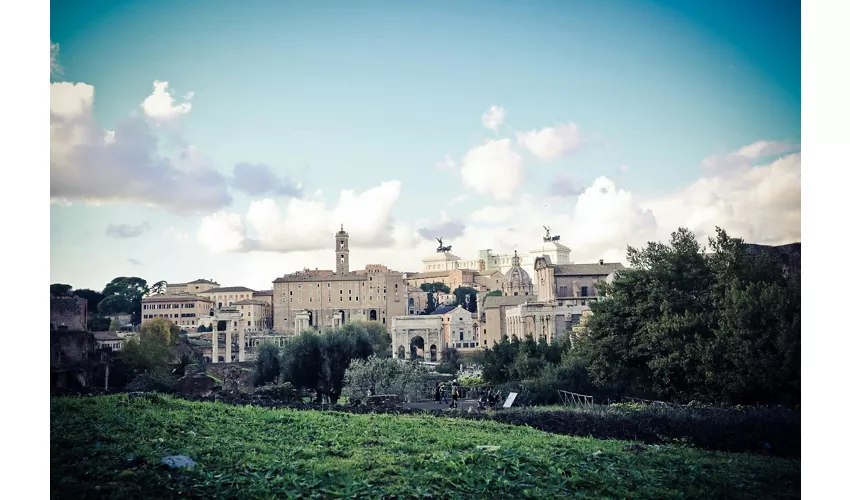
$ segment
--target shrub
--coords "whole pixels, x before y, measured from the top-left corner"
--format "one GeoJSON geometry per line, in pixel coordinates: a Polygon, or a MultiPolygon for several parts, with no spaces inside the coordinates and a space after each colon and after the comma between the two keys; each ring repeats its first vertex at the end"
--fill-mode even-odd
{"type": "Polygon", "coordinates": [[[426,394],[427,386],[427,372],[423,366],[418,363],[407,363],[391,358],[380,358],[373,356],[365,360],[353,359],[345,374],[345,385],[344,394],[350,398],[364,398],[370,390],[372,395],[382,395],[395,394],[406,400],[418,400],[426,394]]]}

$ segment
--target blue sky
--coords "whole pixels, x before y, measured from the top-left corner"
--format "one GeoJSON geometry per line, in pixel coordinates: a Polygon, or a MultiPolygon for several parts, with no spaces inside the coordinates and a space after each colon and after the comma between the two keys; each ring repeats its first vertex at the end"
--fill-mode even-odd
{"type": "MultiPolygon", "coordinates": [[[[224,2],[216,1],[51,2],[51,43],[58,44],[61,72],[52,82],[82,82],[95,88],[91,116],[98,130],[111,130],[133,113],[144,116],[140,103],[152,93],[154,80],[165,81],[178,103],[191,91],[191,110],[155,128],[160,155],[173,158],[188,144],[205,156],[207,167],[230,177],[237,163],[266,164],[276,177],[301,186],[304,200],[325,199],[328,211],[335,209],[342,189],[358,195],[391,180],[401,184],[398,199],[371,210],[368,200],[352,201],[362,219],[375,219],[376,229],[362,227],[362,251],[354,257],[354,265],[381,261],[402,270],[419,271],[418,259],[433,251],[429,229],[450,233],[465,257],[481,247],[503,252],[535,245],[541,223],[554,223],[576,259],[623,258],[626,246],[664,237],[669,227],[681,225],[736,228],[747,239],[773,243],[799,239],[800,67],[800,4],[778,1],[589,2],[356,2],[224,2]],[[489,140],[509,140],[524,173],[507,198],[475,188],[500,182],[466,183],[464,157],[489,140]],[[573,123],[582,142],[556,157],[543,157],[523,145],[516,134],[573,123]],[[481,116],[493,105],[506,111],[498,130],[484,128],[481,116]],[[768,209],[775,196],[787,201],[796,181],[797,196],[779,218],[768,209]],[[761,140],[773,145],[758,155],[734,154],[761,140]],[[712,156],[736,167],[710,170],[700,164],[712,156]],[[566,178],[576,192],[555,192],[566,178]],[[512,212],[509,216],[486,216],[501,207],[512,212]],[[437,168],[448,154],[455,168],[437,168]]],[[[232,202],[190,214],[145,206],[137,196],[122,200],[121,189],[105,200],[101,189],[88,196],[53,189],[51,195],[64,201],[51,205],[51,280],[100,289],[114,275],[139,275],[150,281],[213,278],[223,283],[269,288],[273,278],[304,267],[331,267],[331,244],[300,242],[298,231],[324,230],[334,215],[262,240],[272,229],[268,215],[252,229],[246,216],[252,204],[268,198],[294,220],[304,220],[287,196],[251,195],[231,188],[232,202]],[[207,217],[221,211],[242,220],[247,232],[225,250],[211,251],[209,234],[221,242],[233,237],[233,227],[207,217]],[[113,238],[107,234],[108,225],[142,226],[138,237],[113,238]]],[[[481,169],[500,177],[501,157],[489,153],[481,169]]],[[[51,177],[71,163],[53,159],[56,138],[52,137],[51,177]]]]}

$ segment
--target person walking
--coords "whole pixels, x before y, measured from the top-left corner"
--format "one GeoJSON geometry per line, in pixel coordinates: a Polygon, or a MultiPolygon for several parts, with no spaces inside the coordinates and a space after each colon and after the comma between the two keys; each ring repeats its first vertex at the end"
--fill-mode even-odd
{"type": "Polygon", "coordinates": [[[444,402],[449,405],[449,402],[447,398],[447,391],[446,384],[444,383],[440,383],[439,385],[440,405],[444,402]]]}
{"type": "Polygon", "coordinates": [[[434,392],[434,397],[436,402],[440,403],[440,398],[441,400],[440,393],[440,383],[438,380],[435,385],[434,392]]]}
{"type": "Polygon", "coordinates": [[[458,409],[458,399],[460,395],[459,392],[459,386],[457,380],[455,379],[452,384],[452,403],[450,408],[458,409]]]}

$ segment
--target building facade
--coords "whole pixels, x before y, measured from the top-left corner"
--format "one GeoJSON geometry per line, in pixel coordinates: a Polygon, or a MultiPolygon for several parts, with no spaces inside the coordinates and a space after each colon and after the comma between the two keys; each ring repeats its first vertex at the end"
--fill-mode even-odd
{"type": "Polygon", "coordinates": [[[166,283],[166,294],[180,294],[187,293],[198,294],[207,290],[221,286],[219,284],[211,280],[200,279],[185,283],[166,283]]]}
{"type": "Polygon", "coordinates": [[[573,264],[561,265],[553,264],[547,255],[539,258],[535,261],[535,272],[538,278],[539,288],[538,300],[542,302],[551,302],[567,306],[586,306],[593,302],[599,300],[599,283],[604,282],[608,276],[626,269],[621,263],[606,263],[602,260],[592,264],[573,264]]]}
{"type": "Polygon", "coordinates": [[[209,298],[187,293],[175,294],[164,294],[142,298],[142,325],[158,317],[162,317],[171,321],[188,332],[195,332],[203,320],[208,319],[213,308],[213,301],[209,298]]]}
{"type": "Polygon", "coordinates": [[[390,331],[392,339],[392,349],[393,357],[397,359],[413,359],[414,356],[430,362],[438,362],[442,360],[442,356],[444,341],[444,333],[443,318],[438,315],[403,315],[392,318],[390,331]]]}
{"type": "Polygon", "coordinates": [[[306,328],[331,328],[353,320],[376,321],[387,325],[390,318],[405,315],[408,306],[407,287],[403,274],[379,265],[367,265],[365,270],[350,271],[349,235],[342,228],[335,236],[335,250],[336,272],[306,270],[283,276],[273,281],[273,324],[275,333],[294,335],[306,328]]]}
{"type": "Polygon", "coordinates": [[[241,315],[241,319],[236,322],[237,331],[243,331],[249,334],[257,334],[270,331],[272,326],[272,315],[271,306],[265,301],[254,299],[245,299],[233,303],[232,306],[238,310],[241,315]]]}

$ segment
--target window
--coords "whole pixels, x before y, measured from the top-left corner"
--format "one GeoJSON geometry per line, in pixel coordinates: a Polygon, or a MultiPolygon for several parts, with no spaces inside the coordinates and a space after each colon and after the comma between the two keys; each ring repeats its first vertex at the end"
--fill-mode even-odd
{"type": "Polygon", "coordinates": [[[581,296],[583,297],[587,297],[588,295],[588,287],[586,286],[582,286],[581,289],[581,296]]]}

